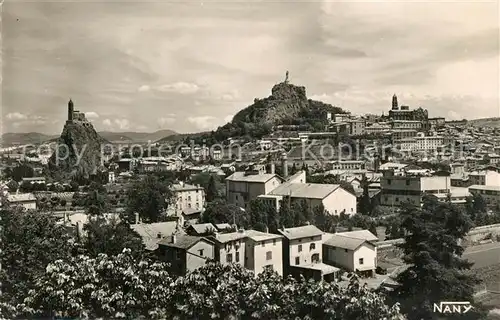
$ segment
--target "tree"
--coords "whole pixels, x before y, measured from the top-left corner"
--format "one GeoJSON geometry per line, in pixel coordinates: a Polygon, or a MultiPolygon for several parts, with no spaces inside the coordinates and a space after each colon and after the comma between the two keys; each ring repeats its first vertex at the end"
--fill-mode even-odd
{"type": "Polygon", "coordinates": [[[7,185],[9,192],[14,193],[18,190],[19,186],[19,183],[14,180],[10,180],[7,185]]]}
{"type": "Polygon", "coordinates": [[[224,223],[228,223],[233,224],[233,221],[238,227],[249,228],[250,226],[250,218],[248,213],[244,209],[232,204],[228,204],[221,200],[216,200],[216,201],[209,203],[206,208],[201,217],[201,222],[206,223],[211,223],[215,224],[224,223]]]}
{"type": "Polygon", "coordinates": [[[58,260],[48,266],[45,274],[37,282],[35,289],[26,297],[24,310],[28,313],[39,317],[62,316],[76,318],[139,318],[144,317],[150,319],[239,319],[243,320],[272,319],[360,319],[371,320],[386,319],[390,320],[403,319],[397,305],[389,306],[383,296],[359,285],[355,279],[346,287],[340,287],[335,283],[307,281],[303,279],[283,278],[269,269],[256,276],[250,271],[237,264],[222,265],[214,262],[210,262],[183,277],[174,279],[165,272],[166,265],[145,260],[137,263],[127,249],[121,254],[109,257],[103,254],[95,258],[83,256],[66,260],[58,260]]]}
{"type": "Polygon", "coordinates": [[[371,202],[369,194],[369,184],[367,179],[364,175],[361,182],[361,186],[363,190],[363,193],[359,202],[359,212],[363,214],[367,215],[371,214],[372,208],[371,202]]]}
{"type": "Polygon", "coordinates": [[[449,203],[440,203],[434,196],[424,196],[422,208],[406,207],[401,214],[402,226],[405,230],[404,243],[399,245],[404,254],[403,261],[410,266],[397,277],[399,285],[394,292],[395,298],[401,302],[403,309],[410,319],[436,319],[436,315],[432,310],[433,303],[437,301],[473,301],[474,288],[479,282],[477,277],[468,272],[472,264],[461,257],[465,249],[457,243],[464,238],[473,225],[468,215],[457,207],[449,203]]]}
{"type": "MultiPolygon", "coordinates": [[[[22,301],[23,295],[35,286],[35,280],[45,272],[46,265],[52,261],[69,257],[74,246],[71,238],[66,231],[65,227],[56,223],[56,219],[52,215],[40,212],[30,211],[25,212],[18,208],[11,208],[6,206],[1,209],[2,230],[1,235],[2,244],[0,280],[2,284],[1,300],[3,305],[15,306],[22,301]]],[[[2,310],[2,315],[10,317],[8,310],[2,310]]]]}
{"type": "Polygon", "coordinates": [[[34,176],[34,171],[32,167],[25,163],[22,163],[17,166],[13,168],[11,172],[9,174],[11,178],[17,182],[19,182],[24,178],[30,178],[34,176]]]}
{"type": "Polygon", "coordinates": [[[70,183],[70,187],[72,192],[75,192],[79,191],[79,184],[75,181],[71,181],[70,183]]]}
{"type": "Polygon", "coordinates": [[[164,217],[164,212],[173,201],[174,193],[170,190],[168,182],[159,181],[154,175],[148,175],[137,181],[131,185],[127,192],[128,199],[127,210],[129,221],[133,221],[135,218],[135,212],[139,213],[140,217],[146,222],[156,222],[161,221],[164,217]]]}
{"type": "Polygon", "coordinates": [[[91,219],[84,227],[85,235],[83,238],[83,247],[88,255],[94,257],[101,253],[104,253],[108,255],[116,255],[121,253],[126,248],[130,249],[133,256],[140,256],[144,250],[144,246],[142,242],[142,238],[136,232],[130,228],[130,225],[123,221],[119,221],[113,218],[108,221],[104,218],[98,217],[95,219],[91,219]]]}
{"type": "Polygon", "coordinates": [[[46,271],[26,297],[24,312],[37,318],[63,317],[70,318],[135,318],[144,317],[152,319],[159,319],[172,318],[173,314],[169,313],[167,302],[173,299],[169,285],[173,281],[166,271],[167,267],[165,264],[148,260],[136,261],[130,250],[126,249],[122,253],[115,256],[109,256],[101,254],[94,258],[83,255],[63,260],[56,260],[47,267],[46,271]]]}
{"type": "Polygon", "coordinates": [[[102,184],[96,182],[92,182],[88,188],[89,190],[85,197],[84,196],[83,204],[86,208],[88,213],[92,216],[97,216],[101,215],[107,211],[109,207],[109,202],[107,196],[107,192],[105,188],[102,184]]]}
{"type": "Polygon", "coordinates": [[[206,189],[206,200],[207,202],[211,202],[215,200],[219,196],[218,194],[217,187],[215,179],[213,175],[211,175],[209,179],[207,188],[206,189]]]}

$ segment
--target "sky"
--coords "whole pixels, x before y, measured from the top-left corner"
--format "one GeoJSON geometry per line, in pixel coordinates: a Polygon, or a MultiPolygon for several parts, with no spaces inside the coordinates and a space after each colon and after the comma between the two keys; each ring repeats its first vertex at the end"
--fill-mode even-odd
{"type": "Polygon", "coordinates": [[[499,97],[499,1],[322,1],[170,1],[44,1],[32,2],[11,0],[2,4],[2,132],[38,132],[55,135],[61,132],[67,116],[67,101],[71,98],[79,111],[85,112],[97,130],[153,132],[164,128],[181,132],[195,132],[215,129],[230,120],[235,113],[251,104],[254,98],[269,97],[273,85],[284,80],[285,72],[289,70],[291,83],[305,87],[309,98],[333,104],[356,114],[388,112],[393,94],[397,94],[400,104],[429,109],[429,116],[442,116],[448,119],[476,118],[500,116],[499,97]]]}

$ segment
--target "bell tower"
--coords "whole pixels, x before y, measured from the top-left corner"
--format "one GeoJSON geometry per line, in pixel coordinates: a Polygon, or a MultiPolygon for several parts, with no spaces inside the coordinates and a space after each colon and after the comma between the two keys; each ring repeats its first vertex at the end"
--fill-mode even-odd
{"type": "Polygon", "coordinates": [[[396,94],[394,94],[392,98],[392,110],[399,110],[398,102],[396,94]]]}
{"type": "Polygon", "coordinates": [[[72,100],[70,99],[68,103],[68,116],[67,120],[68,122],[72,122],[73,118],[74,110],[74,105],[72,100]]]}

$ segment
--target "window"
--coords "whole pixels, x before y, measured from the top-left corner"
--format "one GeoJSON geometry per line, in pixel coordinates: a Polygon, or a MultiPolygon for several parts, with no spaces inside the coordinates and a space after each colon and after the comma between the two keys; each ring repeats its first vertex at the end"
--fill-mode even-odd
{"type": "Polygon", "coordinates": [[[364,261],[364,259],[363,258],[359,258],[359,264],[362,265],[363,265],[364,261]]]}
{"type": "Polygon", "coordinates": [[[406,180],[406,185],[409,186],[410,184],[410,180],[406,180]]]}
{"type": "Polygon", "coordinates": [[[387,184],[390,185],[391,183],[391,179],[387,179],[387,184]]]}
{"type": "Polygon", "coordinates": [[[205,250],[201,249],[197,251],[199,251],[199,256],[203,256],[204,252],[204,251],[205,250]]]}
{"type": "Polygon", "coordinates": [[[188,207],[191,208],[191,203],[188,203],[188,207]]]}
{"type": "Polygon", "coordinates": [[[351,212],[353,212],[353,208],[351,208],[351,212]]]}
{"type": "Polygon", "coordinates": [[[231,258],[233,257],[232,254],[227,254],[226,257],[226,262],[228,263],[232,263],[233,259],[231,258]]]}
{"type": "Polygon", "coordinates": [[[272,251],[268,251],[267,253],[266,251],[266,260],[272,260],[272,251]]]}
{"type": "Polygon", "coordinates": [[[235,256],[235,261],[238,262],[240,261],[240,255],[238,251],[236,251],[235,256]]]}
{"type": "Polygon", "coordinates": [[[345,252],[348,252],[348,249],[345,249],[345,252]]]}
{"type": "Polygon", "coordinates": [[[399,198],[397,196],[395,199],[396,202],[399,202],[399,198]]]}
{"type": "Polygon", "coordinates": [[[273,239],[273,244],[275,247],[276,243],[276,239],[273,239]]]}
{"type": "Polygon", "coordinates": [[[298,247],[298,252],[301,252],[302,251],[302,247],[301,243],[298,247]]]}
{"type": "Polygon", "coordinates": [[[235,200],[238,200],[238,195],[235,195],[235,200]]]}
{"type": "Polygon", "coordinates": [[[264,242],[263,240],[261,244],[263,248],[265,245],[265,241],[264,242]]]}
{"type": "Polygon", "coordinates": [[[314,240],[314,237],[309,238],[312,240],[314,240]]]}
{"type": "Polygon", "coordinates": [[[316,253],[312,255],[311,260],[314,264],[315,263],[319,262],[320,258],[319,259],[319,255],[320,254],[316,253]]]}
{"type": "Polygon", "coordinates": [[[191,201],[191,196],[188,196],[188,201],[191,201]]]}
{"type": "Polygon", "coordinates": [[[299,265],[300,263],[300,257],[296,257],[295,260],[295,265],[299,265]]]}
{"type": "Polygon", "coordinates": [[[314,250],[315,248],[315,243],[311,243],[310,246],[310,250],[314,250]]]}
{"type": "Polygon", "coordinates": [[[176,253],[176,259],[179,260],[180,260],[182,255],[180,250],[177,250],[176,253]]]}

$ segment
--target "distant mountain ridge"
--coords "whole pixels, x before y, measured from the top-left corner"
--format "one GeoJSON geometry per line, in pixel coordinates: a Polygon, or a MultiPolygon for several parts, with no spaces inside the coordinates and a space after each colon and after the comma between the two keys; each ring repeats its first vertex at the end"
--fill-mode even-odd
{"type": "MultiPolygon", "coordinates": [[[[150,141],[154,142],[169,136],[178,134],[177,132],[166,129],[164,130],[159,130],[151,133],[145,132],[118,132],[102,131],[98,133],[103,139],[112,142],[145,142],[150,141]]],[[[15,144],[25,145],[26,144],[40,144],[46,142],[55,141],[60,135],[50,135],[34,132],[27,133],[6,133],[2,135],[1,146],[9,146],[15,144]]]]}
{"type": "Polygon", "coordinates": [[[474,126],[479,127],[493,127],[500,128],[500,117],[493,117],[489,118],[483,118],[471,120],[468,121],[468,123],[474,126]]]}

